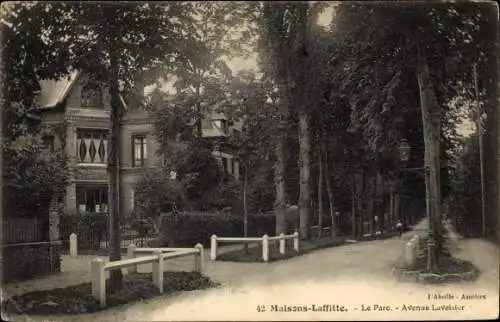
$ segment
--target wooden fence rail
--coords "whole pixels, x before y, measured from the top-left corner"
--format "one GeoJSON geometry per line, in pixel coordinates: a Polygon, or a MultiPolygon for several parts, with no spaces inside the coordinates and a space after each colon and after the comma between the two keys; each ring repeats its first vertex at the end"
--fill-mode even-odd
{"type": "Polygon", "coordinates": [[[159,290],[163,294],[163,281],[164,261],[170,259],[181,257],[194,255],[195,259],[195,263],[194,270],[200,272],[203,270],[203,246],[199,243],[193,248],[178,248],[174,249],[164,248],[136,248],[135,245],[129,245],[128,250],[128,258],[123,260],[117,261],[107,262],[97,258],[91,262],[91,274],[92,294],[94,298],[98,299],[102,308],[106,307],[106,272],[118,269],[127,268],[128,273],[137,272],[137,265],[152,263],[152,277],[153,283],[159,290]],[[151,255],[136,257],[139,253],[147,253],[151,255]]]}
{"type": "Polygon", "coordinates": [[[265,263],[269,261],[269,241],[279,241],[279,252],[284,255],[286,251],[286,240],[293,239],[294,243],[294,250],[299,252],[299,235],[297,231],[293,234],[289,235],[284,235],[283,233],[278,236],[274,236],[270,237],[266,234],[261,237],[219,237],[215,235],[215,234],[211,236],[211,260],[214,261],[217,259],[217,249],[218,243],[238,243],[253,242],[257,242],[261,243],[262,247],[262,259],[265,263]]]}

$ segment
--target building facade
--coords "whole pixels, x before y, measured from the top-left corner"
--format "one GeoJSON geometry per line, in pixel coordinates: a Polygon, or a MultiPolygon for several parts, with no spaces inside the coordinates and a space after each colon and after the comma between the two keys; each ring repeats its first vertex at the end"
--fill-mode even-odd
{"type": "MultiPolygon", "coordinates": [[[[71,214],[90,212],[108,212],[108,179],[107,166],[109,131],[111,127],[110,116],[110,96],[106,87],[80,72],[75,72],[60,81],[42,80],[39,101],[42,108],[42,126],[60,126],[60,134],[46,139],[55,147],[63,147],[68,161],[69,178],[63,203],[65,212],[71,214]]],[[[154,117],[144,110],[128,106],[122,97],[124,112],[121,120],[120,175],[120,210],[126,214],[134,209],[134,186],[145,170],[160,166],[163,162],[156,152],[158,147],[154,133],[154,117]]],[[[204,136],[211,137],[226,135],[226,119],[220,115],[215,115],[204,122],[204,136]]],[[[214,151],[214,155],[228,172],[239,177],[239,164],[230,154],[214,151]]]]}

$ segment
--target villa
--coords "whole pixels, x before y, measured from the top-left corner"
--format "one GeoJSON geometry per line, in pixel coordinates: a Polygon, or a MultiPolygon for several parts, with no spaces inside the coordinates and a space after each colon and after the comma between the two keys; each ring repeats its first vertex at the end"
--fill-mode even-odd
{"type": "MultiPolygon", "coordinates": [[[[81,72],[75,71],[66,77],[57,81],[51,80],[40,80],[41,90],[39,96],[39,103],[42,109],[41,118],[42,126],[61,126],[61,134],[45,138],[46,142],[54,147],[63,147],[68,158],[69,178],[63,203],[64,213],[73,214],[88,212],[108,212],[108,176],[107,172],[108,138],[111,125],[110,118],[110,95],[107,87],[81,72]]],[[[134,209],[134,185],[145,169],[157,167],[163,162],[156,152],[158,146],[153,131],[154,118],[152,114],[142,109],[131,106],[120,96],[124,111],[121,121],[120,190],[120,209],[125,213],[134,209]]],[[[228,135],[227,119],[221,113],[213,113],[203,121],[203,137],[219,137],[228,135]]],[[[232,155],[218,151],[213,152],[225,170],[236,177],[239,177],[239,165],[232,155]]]]}

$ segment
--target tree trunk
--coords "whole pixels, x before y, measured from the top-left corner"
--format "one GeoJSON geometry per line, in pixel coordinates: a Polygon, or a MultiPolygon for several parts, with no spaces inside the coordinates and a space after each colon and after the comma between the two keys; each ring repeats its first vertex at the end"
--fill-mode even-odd
{"type": "Polygon", "coordinates": [[[382,221],[383,214],[381,210],[380,196],[381,192],[380,185],[381,177],[379,168],[377,168],[374,180],[375,180],[374,193],[374,219],[373,223],[374,227],[374,231],[375,233],[380,230],[380,226],[382,221]]]}
{"type": "Polygon", "coordinates": [[[420,103],[422,115],[425,150],[426,188],[427,214],[429,217],[429,231],[435,242],[434,248],[429,257],[428,270],[433,272],[437,269],[439,256],[442,246],[441,216],[440,165],[440,121],[441,123],[440,111],[430,79],[429,70],[425,57],[419,51],[418,56],[417,78],[420,94],[420,103]]]}
{"type": "MultiPolygon", "coordinates": [[[[4,162],[3,161],[4,139],[4,130],[3,115],[4,111],[5,101],[4,95],[5,91],[0,92],[0,106],[2,106],[2,109],[0,109],[0,218],[4,218],[4,207],[5,203],[3,199],[4,194],[3,193],[4,185],[3,170],[3,166],[4,162]]],[[[5,81],[5,75],[3,72],[0,77],[1,81],[5,81]]]]}
{"type": "MultiPolygon", "coordinates": [[[[248,237],[248,220],[247,199],[247,195],[248,177],[247,172],[248,174],[248,168],[247,164],[245,164],[244,171],[245,171],[244,175],[243,188],[243,205],[244,225],[244,238],[248,237]]],[[[245,242],[244,245],[244,249],[247,254],[249,251],[247,242],[245,242]]]]}
{"type": "Polygon", "coordinates": [[[300,234],[302,239],[307,240],[311,238],[310,234],[311,204],[310,173],[310,145],[309,122],[307,113],[302,106],[299,112],[299,171],[300,183],[299,202],[300,234]]]}
{"type": "Polygon", "coordinates": [[[195,89],[196,100],[195,107],[195,125],[196,137],[200,140],[203,136],[202,124],[203,114],[201,110],[200,93],[200,87],[198,84],[195,89]]]}
{"type": "Polygon", "coordinates": [[[361,238],[364,233],[364,220],[365,214],[364,216],[363,201],[363,197],[365,190],[365,169],[361,169],[361,173],[359,175],[360,182],[356,186],[357,190],[356,197],[357,204],[356,202],[357,212],[357,213],[359,217],[359,225],[358,234],[361,238]]]}
{"type": "Polygon", "coordinates": [[[328,161],[328,152],[324,143],[322,147],[322,148],[325,154],[325,180],[329,203],[330,216],[331,220],[330,235],[335,238],[337,227],[336,228],[335,218],[335,210],[334,201],[333,190],[332,190],[330,177],[328,161]]]}
{"type": "Polygon", "coordinates": [[[395,206],[395,201],[393,188],[391,186],[390,197],[389,214],[391,229],[394,225],[395,219],[396,218],[394,208],[395,210],[394,204],[395,206]]]}
{"type": "MultiPolygon", "coordinates": [[[[321,148],[318,152],[318,193],[317,191],[318,197],[318,239],[322,237],[323,223],[323,167],[322,152],[321,148]]],[[[320,144],[323,145],[323,143],[320,144]]]]}
{"type": "Polygon", "coordinates": [[[282,233],[286,233],[287,228],[286,225],[286,201],[285,178],[285,138],[283,132],[278,135],[275,151],[276,155],[276,160],[274,166],[274,179],[276,195],[275,199],[274,210],[276,218],[276,236],[282,233]]]}
{"type": "Polygon", "coordinates": [[[394,197],[394,210],[397,221],[398,220],[404,221],[401,214],[400,200],[400,196],[397,192],[394,197]]]}
{"type": "MultiPolygon", "coordinates": [[[[112,45],[110,52],[111,67],[111,75],[109,83],[111,98],[111,131],[110,135],[108,163],[110,216],[110,242],[109,257],[110,261],[117,261],[121,259],[120,239],[120,205],[119,196],[120,142],[120,127],[121,109],[122,109],[119,90],[118,77],[118,55],[116,46],[112,45]]],[[[111,270],[110,275],[111,288],[116,288],[120,286],[123,278],[121,270],[111,270]]]]}
{"type": "Polygon", "coordinates": [[[351,208],[351,229],[352,239],[356,239],[356,188],[356,183],[355,176],[351,174],[351,203],[352,201],[351,208]]]}
{"type": "Polygon", "coordinates": [[[375,177],[371,176],[368,181],[368,187],[369,191],[368,196],[368,204],[369,228],[369,232],[370,234],[374,234],[374,202],[375,190],[376,182],[375,177]]]}
{"type": "Polygon", "coordinates": [[[386,209],[385,207],[386,205],[384,197],[385,197],[384,180],[383,176],[381,174],[379,170],[377,180],[378,187],[377,190],[378,191],[377,200],[378,225],[378,229],[383,233],[386,221],[386,209]]]}

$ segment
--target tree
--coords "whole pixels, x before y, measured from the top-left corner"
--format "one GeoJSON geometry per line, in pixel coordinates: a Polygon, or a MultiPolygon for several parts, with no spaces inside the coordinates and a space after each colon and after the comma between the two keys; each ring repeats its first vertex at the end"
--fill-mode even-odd
{"type": "Polygon", "coordinates": [[[223,104],[232,101],[230,85],[233,77],[233,72],[228,65],[228,60],[239,54],[244,53],[251,37],[251,5],[239,3],[197,3],[193,5],[193,13],[194,19],[193,30],[187,36],[170,72],[175,80],[174,85],[176,92],[173,96],[160,98],[154,105],[158,106],[157,136],[167,159],[171,159],[172,149],[176,149],[175,145],[180,143],[191,148],[203,144],[210,146],[219,145],[226,145],[225,139],[209,139],[203,137],[202,122],[204,118],[208,118],[207,122],[212,126],[217,127],[211,118],[213,114],[224,112],[223,104]]]}
{"type": "MultiPolygon", "coordinates": [[[[480,4],[463,3],[445,4],[439,3],[432,6],[417,4],[402,3],[397,5],[375,5],[341,4],[336,13],[335,25],[342,40],[342,56],[355,58],[352,68],[352,73],[343,82],[357,108],[358,118],[365,133],[371,133],[370,150],[375,151],[386,144],[377,144],[386,140],[384,133],[382,124],[394,124],[394,122],[380,122],[387,117],[394,119],[398,112],[405,114],[413,104],[411,100],[412,93],[418,93],[425,136],[425,165],[427,169],[426,183],[428,200],[427,206],[430,223],[430,232],[436,240],[436,247],[429,257],[438,260],[442,245],[440,224],[441,212],[441,171],[443,119],[451,115],[446,112],[454,110],[451,103],[457,95],[456,89],[462,87],[467,76],[464,66],[469,65],[467,55],[481,16],[478,11],[480,4]],[[371,63],[371,59],[375,54],[378,58],[376,64],[371,63]],[[397,101],[404,109],[396,109],[397,101]],[[444,60],[443,52],[450,53],[444,60]],[[357,22],[353,29],[353,21],[357,22]]],[[[429,270],[436,270],[436,263],[430,260],[429,270]]],[[[388,137],[394,144],[396,136],[392,135],[388,137]]],[[[404,132],[410,132],[407,126],[404,132]]],[[[405,116],[405,124],[409,120],[405,116]]]]}
{"type": "Polygon", "coordinates": [[[193,3],[193,14],[195,18],[194,28],[188,36],[176,59],[172,72],[176,79],[174,86],[177,91],[177,99],[183,101],[192,107],[194,123],[194,135],[198,138],[202,138],[202,120],[207,112],[213,112],[213,108],[216,104],[225,99],[225,89],[232,76],[232,72],[226,62],[236,55],[244,53],[251,34],[248,17],[249,13],[247,5],[239,2],[212,2],[208,3],[193,3]]]}
{"type": "MultiPolygon", "coordinates": [[[[225,114],[229,116],[233,121],[242,122],[241,130],[236,130],[231,133],[229,140],[231,145],[236,153],[234,155],[242,165],[243,173],[242,191],[244,224],[244,237],[247,237],[248,231],[248,208],[247,204],[248,182],[258,171],[258,167],[262,165],[262,161],[268,159],[274,148],[274,144],[276,105],[273,101],[273,95],[272,86],[264,82],[261,83],[256,80],[254,75],[248,73],[239,75],[240,77],[233,82],[233,96],[236,102],[225,108],[225,114]]],[[[245,243],[245,249],[248,250],[248,245],[245,243]]]]}
{"type": "MultiPolygon", "coordinates": [[[[50,202],[60,197],[64,190],[67,178],[67,172],[65,160],[62,150],[44,142],[44,138],[50,138],[58,133],[60,129],[56,127],[44,128],[40,126],[39,106],[36,97],[39,87],[35,71],[42,69],[45,63],[26,53],[26,48],[40,47],[42,51],[46,50],[43,44],[30,37],[29,33],[25,32],[26,26],[20,22],[30,19],[30,12],[21,9],[14,5],[2,5],[3,19],[0,23],[0,29],[2,42],[1,51],[1,66],[2,88],[0,101],[2,106],[1,117],[2,136],[1,134],[2,170],[2,213],[8,216],[36,216],[42,214],[48,215],[50,202]]],[[[48,216],[44,219],[48,221],[48,216]]]]}
{"type": "Polygon", "coordinates": [[[481,206],[480,171],[478,162],[479,152],[477,137],[477,133],[463,140],[463,151],[457,157],[456,167],[453,180],[452,189],[447,201],[448,211],[450,219],[454,220],[454,223],[460,233],[465,236],[480,236],[481,228],[482,224],[480,215],[481,211],[481,206]]]}
{"type": "Polygon", "coordinates": [[[285,157],[286,135],[288,127],[288,121],[290,105],[290,98],[288,94],[287,83],[285,77],[287,69],[286,58],[286,49],[283,44],[283,39],[288,26],[283,24],[284,6],[280,4],[272,4],[264,1],[262,11],[262,17],[260,23],[261,32],[260,43],[260,64],[264,71],[264,80],[275,85],[278,98],[274,100],[278,104],[277,117],[277,138],[275,150],[274,179],[276,192],[275,206],[276,226],[276,234],[285,233],[286,229],[286,210],[287,200],[285,171],[286,167],[285,162],[285,157]]]}
{"type": "MultiPolygon", "coordinates": [[[[323,156],[324,150],[322,145],[321,149],[318,154],[318,191],[317,189],[318,197],[318,229],[319,227],[318,235],[318,239],[321,238],[322,234],[323,226],[323,164],[324,164],[323,160],[323,156]]],[[[331,229],[333,229],[333,220],[332,223],[331,229]]]]}
{"type": "MultiPolygon", "coordinates": [[[[308,52],[314,52],[314,48],[309,40],[318,15],[324,5],[316,3],[310,7],[308,3],[300,3],[288,4],[280,3],[272,4],[264,3],[263,16],[267,42],[264,46],[271,59],[267,66],[268,75],[275,79],[282,96],[287,101],[283,102],[282,114],[286,115],[292,106],[289,102],[298,102],[294,108],[298,115],[299,141],[300,150],[299,154],[300,186],[299,208],[300,216],[300,232],[303,239],[310,239],[311,202],[310,175],[310,136],[308,104],[315,102],[316,97],[313,90],[315,83],[308,75],[313,62],[308,52]]],[[[278,150],[276,155],[283,156],[282,151],[278,150]]]]}
{"type": "MultiPolygon", "coordinates": [[[[150,73],[163,66],[163,62],[169,61],[181,38],[182,30],[188,25],[190,20],[187,14],[189,5],[184,3],[132,3],[116,4],[98,3],[91,6],[83,3],[66,3],[46,3],[16,4],[16,10],[21,11],[28,15],[29,19],[22,21],[18,20],[12,29],[16,32],[27,31],[27,37],[34,38],[33,44],[44,44],[40,47],[33,47],[36,59],[44,61],[42,68],[35,71],[40,78],[55,78],[72,68],[81,69],[108,84],[111,100],[111,134],[108,164],[110,207],[110,221],[111,233],[110,260],[120,260],[120,237],[119,220],[120,212],[118,199],[119,145],[120,118],[123,111],[120,95],[120,81],[125,89],[133,88],[139,74],[150,73]],[[35,30],[29,27],[34,25],[39,27],[35,30]]],[[[111,273],[112,287],[118,287],[122,278],[120,269],[111,273]]]]}

